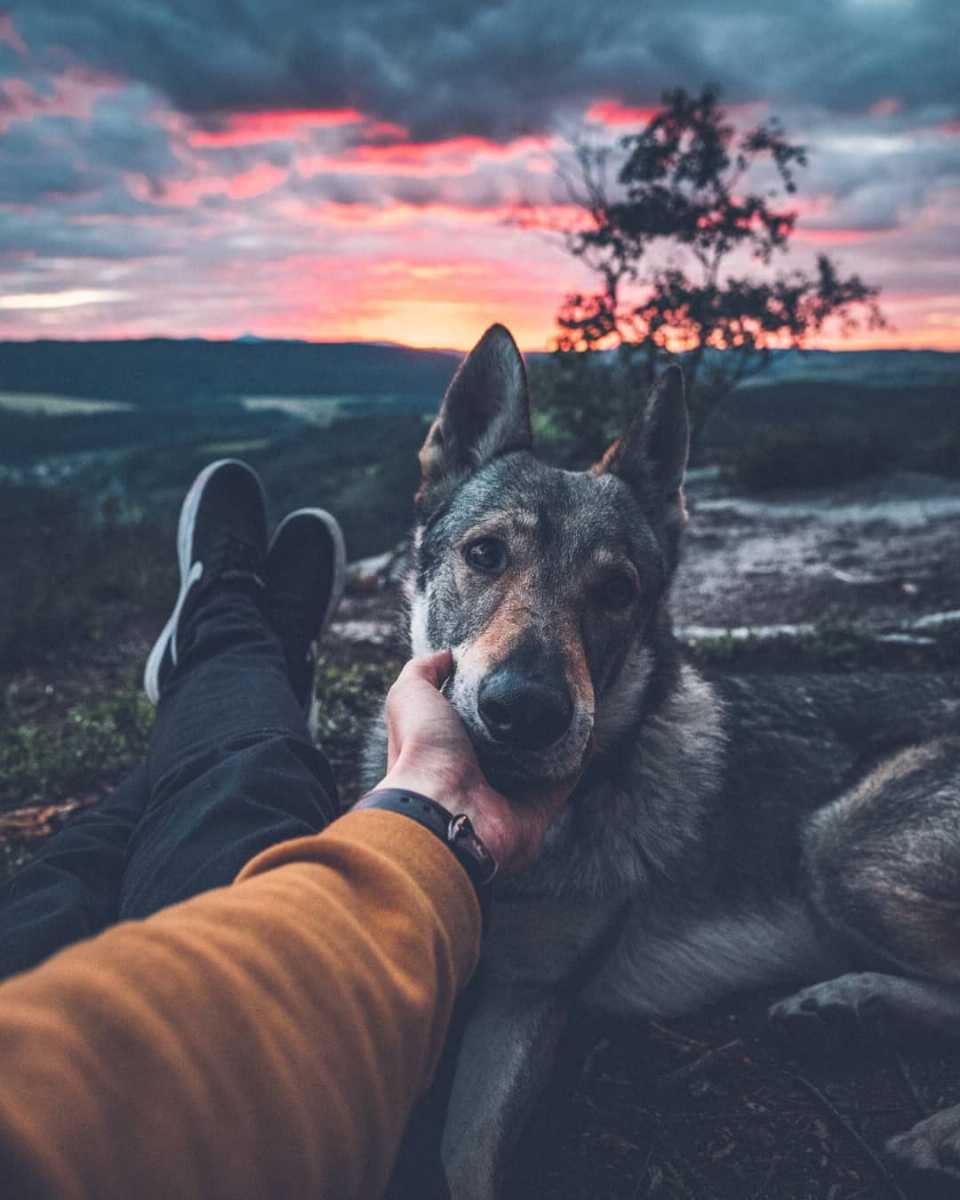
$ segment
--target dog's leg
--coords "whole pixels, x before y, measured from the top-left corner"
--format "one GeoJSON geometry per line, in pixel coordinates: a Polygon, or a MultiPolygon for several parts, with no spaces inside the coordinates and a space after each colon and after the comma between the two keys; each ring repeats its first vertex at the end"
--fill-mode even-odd
{"type": "Polygon", "coordinates": [[[567,1018],[567,1002],[557,993],[493,979],[482,981],[477,1007],[467,1026],[461,1048],[442,1143],[443,1161],[453,1200],[493,1200],[499,1192],[506,1164],[535,1102],[550,1076],[557,1041],[567,1018]]]}
{"type": "MultiPolygon", "coordinates": [[[[790,1024],[888,1024],[901,1019],[925,1029],[960,1037],[960,739],[950,738],[904,751],[871,773],[859,786],[815,815],[806,833],[804,846],[812,903],[829,926],[864,961],[883,971],[848,975],[809,988],[772,1008],[773,1019],[790,1024]]],[[[900,1160],[927,1171],[939,1165],[957,1172],[960,1152],[960,1115],[952,1110],[932,1117],[890,1145],[900,1160]]]]}
{"type": "Polygon", "coordinates": [[[846,974],[806,988],[773,1005],[770,1011],[770,1018],[788,1033],[793,1028],[802,1032],[814,1023],[828,1025],[845,1033],[852,1026],[887,1033],[894,1025],[960,1039],[960,987],[874,972],[846,974]]]}

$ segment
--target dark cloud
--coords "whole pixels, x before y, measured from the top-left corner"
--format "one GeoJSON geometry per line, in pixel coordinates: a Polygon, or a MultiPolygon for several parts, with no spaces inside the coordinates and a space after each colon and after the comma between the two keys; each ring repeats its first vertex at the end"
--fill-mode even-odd
{"type": "Polygon", "coordinates": [[[636,102],[655,100],[664,87],[719,82],[731,100],[767,99],[776,104],[811,104],[835,112],[861,112],[893,94],[908,111],[943,103],[958,111],[956,49],[960,35],[960,6],[949,0],[798,0],[789,6],[754,0],[717,5],[714,0],[614,0],[606,5],[559,6],[552,0],[509,0],[496,4],[376,0],[307,4],[300,0],[88,0],[68,8],[59,0],[9,0],[9,13],[32,53],[56,62],[59,54],[160,90],[176,108],[203,122],[229,111],[350,106],[406,126],[413,137],[432,138],[467,133],[502,139],[551,127],[560,114],[572,112],[600,94],[612,94],[636,102]]]}

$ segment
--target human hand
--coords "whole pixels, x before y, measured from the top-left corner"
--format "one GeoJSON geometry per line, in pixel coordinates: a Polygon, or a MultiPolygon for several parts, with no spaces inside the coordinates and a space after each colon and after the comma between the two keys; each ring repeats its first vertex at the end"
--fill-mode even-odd
{"type": "Polygon", "coordinates": [[[492,788],[484,777],[462,720],[439,690],[452,667],[452,652],[446,650],[409,660],[388,693],[385,709],[388,737],[388,771],[378,788],[396,788],[419,792],[435,800],[454,814],[465,813],[504,874],[517,871],[537,857],[545,833],[572,791],[576,779],[510,800],[492,788]]]}

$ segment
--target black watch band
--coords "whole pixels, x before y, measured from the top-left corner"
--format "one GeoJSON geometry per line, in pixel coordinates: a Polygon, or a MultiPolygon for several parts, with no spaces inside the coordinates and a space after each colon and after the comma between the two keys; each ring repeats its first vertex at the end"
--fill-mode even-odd
{"type": "Polygon", "coordinates": [[[447,845],[469,876],[478,897],[485,927],[488,922],[492,891],[492,882],[497,872],[497,863],[476,832],[469,818],[464,814],[455,815],[431,798],[413,791],[386,788],[372,791],[362,797],[359,805],[365,808],[373,808],[399,813],[415,821],[432,832],[447,845]]]}

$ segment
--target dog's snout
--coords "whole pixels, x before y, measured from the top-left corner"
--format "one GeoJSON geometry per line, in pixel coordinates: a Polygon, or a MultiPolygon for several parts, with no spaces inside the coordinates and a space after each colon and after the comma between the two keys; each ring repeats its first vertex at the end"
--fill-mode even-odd
{"type": "Polygon", "coordinates": [[[522,749],[542,750],[556,742],[568,729],[573,715],[573,705],[566,691],[537,680],[525,678],[512,671],[500,671],[487,678],[481,686],[478,696],[478,711],[488,732],[493,739],[522,749]]]}

